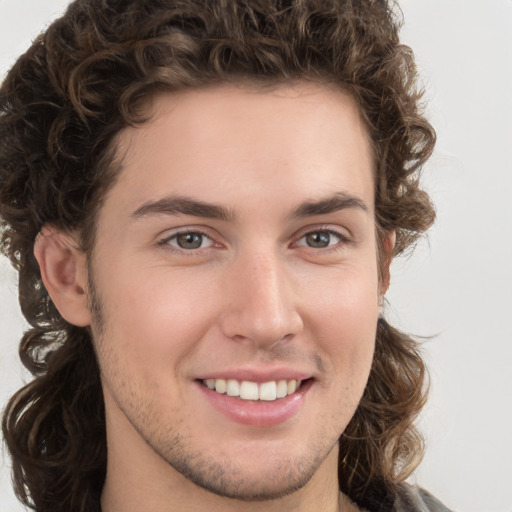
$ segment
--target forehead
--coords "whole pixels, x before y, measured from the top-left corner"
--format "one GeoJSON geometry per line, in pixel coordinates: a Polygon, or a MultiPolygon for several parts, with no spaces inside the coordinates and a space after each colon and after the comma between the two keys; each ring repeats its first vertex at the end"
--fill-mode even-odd
{"type": "Polygon", "coordinates": [[[266,193],[268,201],[291,202],[297,194],[311,194],[311,199],[345,191],[367,196],[367,201],[373,203],[372,154],[367,132],[355,100],[346,92],[312,83],[300,82],[292,84],[282,84],[266,91],[254,86],[226,84],[157,95],[147,105],[148,118],[144,124],[124,129],[117,137],[118,152],[122,165],[121,176],[109,195],[121,195],[121,203],[142,203],[170,193],[201,196],[202,200],[213,202],[221,198],[243,205],[243,198],[262,192],[266,193]]]}

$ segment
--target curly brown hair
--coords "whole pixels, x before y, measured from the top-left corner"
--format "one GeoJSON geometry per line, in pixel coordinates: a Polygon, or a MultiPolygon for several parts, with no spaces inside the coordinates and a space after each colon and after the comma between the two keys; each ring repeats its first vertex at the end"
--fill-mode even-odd
{"type": "MultiPolygon", "coordinates": [[[[80,234],[82,249],[90,254],[94,243],[95,216],[116,177],[113,138],[123,127],[143,122],[143,103],[159,90],[173,91],[218,82],[254,82],[271,85],[298,79],[333,85],[349,92],[356,99],[368,128],[374,150],[376,191],[375,196],[377,233],[396,230],[395,255],[404,252],[433,223],[434,209],[419,185],[419,172],[434,148],[435,133],[422,114],[413,53],[399,41],[400,20],[395,4],[381,0],[78,0],[38,38],[12,68],[0,89],[0,248],[19,272],[19,295],[22,312],[31,326],[22,338],[19,349],[22,362],[35,378],[12,397],[4,412],[2,426],[6,444],[12,456],[15,492],[23,503],[40,512],[100,510],[99,499],[105,475],[107,454],[101,381],[89,329],[69,325],[57,311],[43,285],[33,250],[35,238],[45,224],[80,234]]],[[[362,401],[340,440],[339,475],[340,489],[359,505],[374,510],[388,510],[396,490],[421,459],[424,444],[413,422],[424,403],[426,370],[416,341],[393,328],[382,318],[378,322],[374,362],[362,401]]]]}

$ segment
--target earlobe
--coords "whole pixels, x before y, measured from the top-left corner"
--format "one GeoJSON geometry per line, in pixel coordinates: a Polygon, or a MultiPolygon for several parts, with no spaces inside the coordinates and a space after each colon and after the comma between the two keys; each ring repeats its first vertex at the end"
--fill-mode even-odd
{"type": "Polygon", "coordinates": [[[394,251],[396,240],[396,233],[394,230],[386,233],[386,235],[382,243],[381,256],[381,273],[380,294],[380,298],[383,298],[388,289],[390,285],[390,267],[393,259],[394,251]]]}
{"type": "Polygon", "coordinates": [[[87,295],[87,275],[85,255],[76,247],[72,237],[52,227],[45,226],[37,236],[34,247],[34,255],[39,265],[43,283],[55,305],[64,319],[77,326],[90,326],[91,320],[87,295]]]}

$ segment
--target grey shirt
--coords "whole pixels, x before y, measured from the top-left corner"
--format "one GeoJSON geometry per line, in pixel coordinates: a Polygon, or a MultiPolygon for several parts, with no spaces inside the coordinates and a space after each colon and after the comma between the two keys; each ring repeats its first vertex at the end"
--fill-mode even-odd
{"type": "Polygon", "coordinates": [[[361,512],[453,512],[427,491],[417,486],[403,483],[397,485],[392,492],[387,492],[382,489],[374,488],[361,499],[359,503],[352,503],[358,506],[361,512]]]}
{"type": "Polygon", "coordinates": [[[449,509],[427,491],[416,486],[404,485],[400,487],[399,493],[393,505],[392,512],[451,512],[449,509]]]}

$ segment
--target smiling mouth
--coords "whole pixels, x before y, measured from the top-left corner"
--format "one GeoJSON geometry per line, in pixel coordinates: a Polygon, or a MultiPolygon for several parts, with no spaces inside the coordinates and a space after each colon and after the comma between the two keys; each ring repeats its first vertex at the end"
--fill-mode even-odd
{"type": "Polygon", "coordinates": [[[201,381],[203,385],[220,394],[225,394],[228,396],[238,398],[242,400],[259,401],[273,401],[284,398],[296,392],[305,381],[295,380],[286,380],[272,381],[261,383],[250,381],[240,381],[233,379],[207,379],[201,381]]]}

